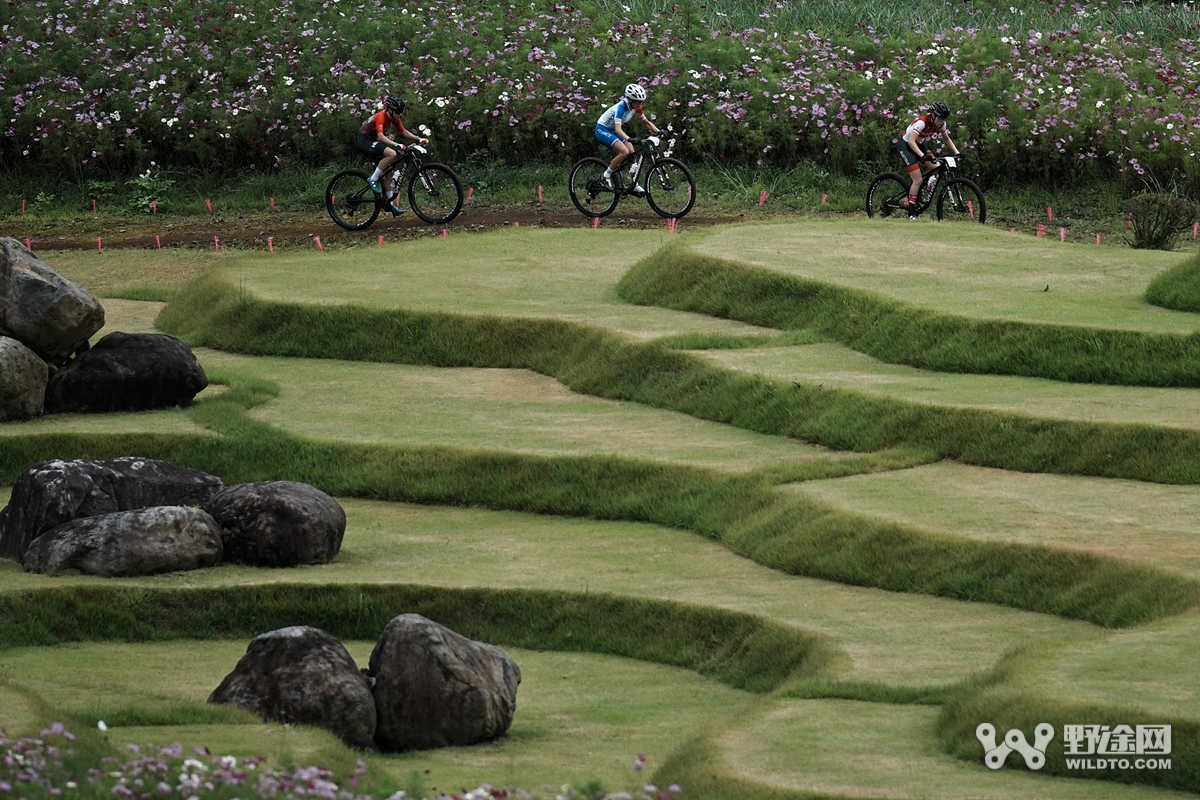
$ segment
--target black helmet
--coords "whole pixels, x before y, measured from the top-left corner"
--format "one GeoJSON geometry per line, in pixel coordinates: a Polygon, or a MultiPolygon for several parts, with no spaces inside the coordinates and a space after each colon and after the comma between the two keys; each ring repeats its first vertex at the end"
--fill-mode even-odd
{"type": "Polygon", "coordinates": [[[949,106],[945,102],[939,101],[934,101],[930,107],[930,112],[942,119],[948,119],[951,113],[949,106]]]}
{"type": "Polygon", "coordinates": [[[397,114],[403,113],[407,105],[405,100],[401,97],[397,95],[391,95],[384,98],[384,104],[386,110],[390,111],[397,114]]]}

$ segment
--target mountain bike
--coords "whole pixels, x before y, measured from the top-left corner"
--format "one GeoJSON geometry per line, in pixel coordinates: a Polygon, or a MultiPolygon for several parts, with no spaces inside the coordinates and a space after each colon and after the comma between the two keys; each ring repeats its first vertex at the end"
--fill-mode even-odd
{"type": "MultiPolygon", "coordinates": [[[[913,217],[935,205],[937,220],[960,219],[984,223],[986,219],[986,203],[983,192],[975,182],[955,174],[961,157],[944,156],[935,158],[933,168],[926,174],[919,192],[917,209],[912,210],[913,217]]],[[[866,193],[866,209],[868,217],[874,218],[877,214],[881,217],[903,216],[910,211],[902,206],[911,182],[908,177],[895,173],[883,173],[873,179],[866,193]]]]}
{"type": "Polygon", "coordinates": [[[691,210],[695,201],[695,182],[689,169],[679,160],[666,156],[660,151],[661,137],[652,136],[639,139],[629,139],[634,145],[633,165],[628,170],[629,176],[627,182],[624,168],[611,174],[612,186],[606,186],[602,176],[611,161],[593,157],[584,158],[573,166],[569,180],[569,190],[572,201],[579,211],[587,217],[597,218],[606,216],[614,210],[621,199],[627,196],[644,196],[652,209],[659,215],[666,218],[682,218],[691,210]]]}
{"type": "MultiPolygon", "coordinates": [[[[420,158],[429,152],[419,144],[410,144],[385,172],[381,182],[389,175],[393,176],[395,192],[399,193],[408,173],[407,193],[409,204],[416,215],[426,223],[434,224],[450,222],[461,210],[463,205],[463,191],[460,179],[450,167],[439,163],[426,163],[420,158]]],[[[390,201],[382,194],[375,194],[370,187],[368,173],[351,168],[336,174],[327,186],[325,199],[326,209],[334,222],[346,230],[361,230],[370,226],[383,210],[390,211],[390,201]]]]}

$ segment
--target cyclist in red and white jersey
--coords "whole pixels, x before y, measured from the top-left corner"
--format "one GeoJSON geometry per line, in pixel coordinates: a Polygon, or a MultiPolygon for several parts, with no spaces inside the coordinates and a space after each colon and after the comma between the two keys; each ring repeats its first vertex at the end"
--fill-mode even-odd
{"type": "Polygon", "coordinates": [[[919,204],[918,196],[923,180],[921,162],[932,163],[935,157],[927,143],[931,139],[942,137],[954,155],[959,155],[958,149],[950,137],[946,122],[951,113],[947,103],[936,100],[930,107],[927,113],[914,120],[907,128],[898,145],[897,151],[905,165],[911,181],[906,208],[911,216],[915,216],[915,210],[919,204]]]}
{"type": "Polygon", "coordinates": [[[428,139],[417,136],[404,127],[401,116],[407,105],[404,99],[394,94],[384,98],[384,108],[366,120],[360,128],[356,143],[357,147],[376,163],[376,167],[368,182],[375,194],[385,193],[394,216],[405,212],[403,205],[398,205],[390,172],[383,186],[379,181],[384,172],[407,147],[387,135],[389,127],[410,142],[428,144],[428,139]]]}

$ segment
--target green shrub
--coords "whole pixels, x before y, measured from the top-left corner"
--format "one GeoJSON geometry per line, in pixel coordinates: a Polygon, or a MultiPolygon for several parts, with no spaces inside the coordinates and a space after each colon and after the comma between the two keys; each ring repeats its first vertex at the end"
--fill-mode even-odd
{"type": "Polygon", "coordinates": [[[1200,254],[1184,263],[1163,273],[1152,281],[1147,288],[1145,298],[1148,303],[1172,310],[1179,311],[1200,313],[1200,254]]]}
{"type": "Polygon", "coordinates": [[[1130,198],[1124,207],[1132,222],[1132,238],[1129,243],[1136,249],[1174,250],[1181,233],[1195,218],[1195,207],[1190,201],[1170,195],[1143,193],[1130,198]]]}

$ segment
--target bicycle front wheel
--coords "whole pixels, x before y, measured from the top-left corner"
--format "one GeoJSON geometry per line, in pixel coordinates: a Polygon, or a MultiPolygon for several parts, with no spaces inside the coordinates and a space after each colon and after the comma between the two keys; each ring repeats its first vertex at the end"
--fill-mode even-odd
{"type": "Polygon", "coordinates": [[[463,193],[461,181],[454,171],[447,166],[437,163],[425,164],[411,176],[408,186],[408,196],[411,207],[419,218],[430,224],[447,223],[457,216],[463,206],[463,193]]]}
{"type": "Polygon", "coordinates": [[[620,200],[613,189],[605,187],[602,180],[603,173],[608,167],[607,163],[598,158],[585,158],[575,164],[569,177],[569,193],[576,208],[587,217],[596,218],[607,216],[614,210],[620,200]]]}
{"type": "Polygon", "coordinates": [[[367,174],[358,170],[345,170],[334,176],[327,187],[325,199],[326,208],[332,220],[341,227],[348,230],[361,230],[370,226],[377,218],[380,210],[376,197],[369,184],[367,174]]]}
{"type": "Polygon", "coordinates": [[[881,217],[886,218],[894,215],[903,216],[905,212],[901,204],[908,195],[910,181],[896,173],[884,173],[877,176],[869,186],[866,196],[866,211],[869,218],[881,217]]]}
{"type": "Polygon", "coordinates": [[[692,208],[695,201],[695,182],[688,168],[681,162],[672,158],[663,158],[657,160],[646,176],[644,187],[647,193],[647,200],[652,209],[662,217],[679,219],[686,215],[692,208]]]}
{"type": "Polygon", "coordinates": [[[982,223],[986,222],[986,202],[982,191],[978,185],[966,178],[956,178],[946,183],[937,199],[936,211],[938,220],[961,220],[982,223]]]}

